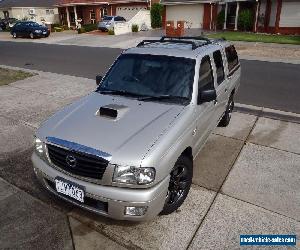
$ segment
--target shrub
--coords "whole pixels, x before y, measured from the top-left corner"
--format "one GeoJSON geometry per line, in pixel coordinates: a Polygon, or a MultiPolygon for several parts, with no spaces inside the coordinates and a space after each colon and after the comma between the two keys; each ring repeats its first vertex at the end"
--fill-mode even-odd
{"type": "Polygon", "coordinates": [[[156,3],[151,6],[150,14],[151,12],[151,27],[153,28],[157,28],[162,27],[162,16],[163,6],[161,5],[162,4],[156,3]]]}
{"type": "Polygon", "coordinates": [[[78,31],[78,34],[81,34],[86,32],[85,28],[82,27],[76,31],[78,31]]]}
{"type": "Polygon", "coordinates": [[[222,29],[225,21],[225,11],[223,10],[219,12],[217,18],[217,27],[218,29],[222,29]]]}
{"type": "Polygon", "coordinates": [[[52,29],[56,32],[62,32],[63,30],[63,28],[61,27],[55,27],[52,29]]]}
{"type": "Polygon", "coordinates": [[[97,28],[97,24],[85,24],[81,26],[85,29],[86,32],[94,31],[92,30],[97,30],[98,26],[97,28]]]}
{"type": "Polygon", "coordinates": [[[248,31],[252,29],[253,25],[253,15],[251,11],[252,10],[247,9],[240,11],[238,18],[238,25],[240,29],[244,31],[248,31]]]}
{"type": "Polygon", "coordinates": [[[108,35],[115,35],[114,31],[115,30],[112,29],[108,30],[108,35]]]}
{"type": "Polygon", "coordinates": [[[138,32],[139,30],[139,26],[137,24],[133,24],[132,27],[132,32],[138,32]]]}

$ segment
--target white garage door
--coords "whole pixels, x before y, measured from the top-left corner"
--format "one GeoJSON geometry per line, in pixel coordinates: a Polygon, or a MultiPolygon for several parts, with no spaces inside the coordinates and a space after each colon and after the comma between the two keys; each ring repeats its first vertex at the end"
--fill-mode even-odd
{"type": "Polygon", "coordinates": [[[133,17],[142,9],[148,9],[144,6],[127,6],[125,7],[117,7],[116,10],[116,15],[124,17],[128,22],[132,17],[133,17]]]}
{"type": "Polygon", "coordinates": [[[281,16],[280,19],[280,27],[300,27],[300,2],[298,1],[286,1],[282,2],[281,16]]]}
{"type": "MultiPolygon", "coordinates": [[[[203,26],[203,21],[204,5],[202,4],[191,4],[189,5],[185,5],[167,6],[166,9],[166,20],[169,21],[186,21],[190,23],[191,24],[191,28],[202,28],[203,26]]],[[[185,27],[187,27],[186,24],[185,27]]]]}

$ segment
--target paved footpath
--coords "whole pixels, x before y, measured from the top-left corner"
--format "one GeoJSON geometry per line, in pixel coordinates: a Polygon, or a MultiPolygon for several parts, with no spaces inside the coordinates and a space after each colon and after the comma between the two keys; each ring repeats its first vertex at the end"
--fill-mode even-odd
{"type": "Polygon", "coordinates": [[[298,249],[300,247],[300,132],[299,115],[243,105],[238,105],[239,112],[234,112],[230,126],[216,129],[195,161],[193,185],[185,203],[177,212],[167,216],[160,216],[151,222],[137,223],[122,221],[116,221],[89,213],[57,199],[41,188],[34,175],[30,158],[33,148],[33,134],[42,121],[57,110],[94,90],[96,86],[92,79],[35,71],[38,75],[0,88],[0,248],[17,249],[146,249],[239,249],[239,234],[296,234],[298,238],[298,249]]]}

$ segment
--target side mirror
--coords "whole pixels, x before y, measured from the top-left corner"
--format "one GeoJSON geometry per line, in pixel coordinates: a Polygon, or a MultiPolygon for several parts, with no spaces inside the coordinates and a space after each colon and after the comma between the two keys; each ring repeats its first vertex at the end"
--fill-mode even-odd
{"type": "Polygon", "coordinates": [[[204,103],[206,102],[210,102],[216,100],[217,96],[216,94],[216,90],[214,89],[208,89],[210,90],[205,90],[199,91],[198,96],[198,104],[204,103]]]}
{"type": "Polygon", "coordinates": [[[97,75],[96,78],[96,83],[98,86],[101,82],[103,77],[101,75],[97,75]]]}

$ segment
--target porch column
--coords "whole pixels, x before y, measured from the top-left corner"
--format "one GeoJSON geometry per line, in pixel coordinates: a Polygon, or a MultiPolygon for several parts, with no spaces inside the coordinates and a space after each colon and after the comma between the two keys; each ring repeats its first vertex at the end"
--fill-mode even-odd
{"type": "Polygon", "coordinates": [[[71,24],[70,26],[70,16],[68,7],[66,7],[67,21],[68,28],[70,28],[71,24]]]}
{"type": "Polygon", "coordinates": [[[260,2],[259,4],[258,0],[256,0],[256,8],[255,17],[254,30],[252,31],[257,32],[258,18],[259,10],[260,2]]]}
{"type": "Polygon", "coordinates": [[[212,23],[213,19],[212,21],[213,16],[213,12],[212,3],[210,3],[210,30],[212,30],[212,23]]]}
{"type": "Polygon", "coordinates": [[[77,19],[78,19],[76,6],[73,6],[74,11],[75,23],[76,29],[78,25],[77,19]]]}
{"type": "Polygon", "coordinates": [[[223,29],[226,30],[227,28],[227,16],[228,12],[227,14],[228,10],[228,4],[226,1],[225,8],[225,17],[223,29]]]}
{"type": "Polygon", "coordinates": [[[277,10],[276,14],[275,29],[275,33],[279,33],[279,25],[281,13],[282,5],[282,0],[277,0],[277,10]]]}
{"type": "Polygon", "coordinates": [[[236,12],[235,21],[235,26],[234,30],[236,31],[238,27],[237,28],[238,24],[238,20],[239,8],[239,2],[237,2],[236,12]]]}

